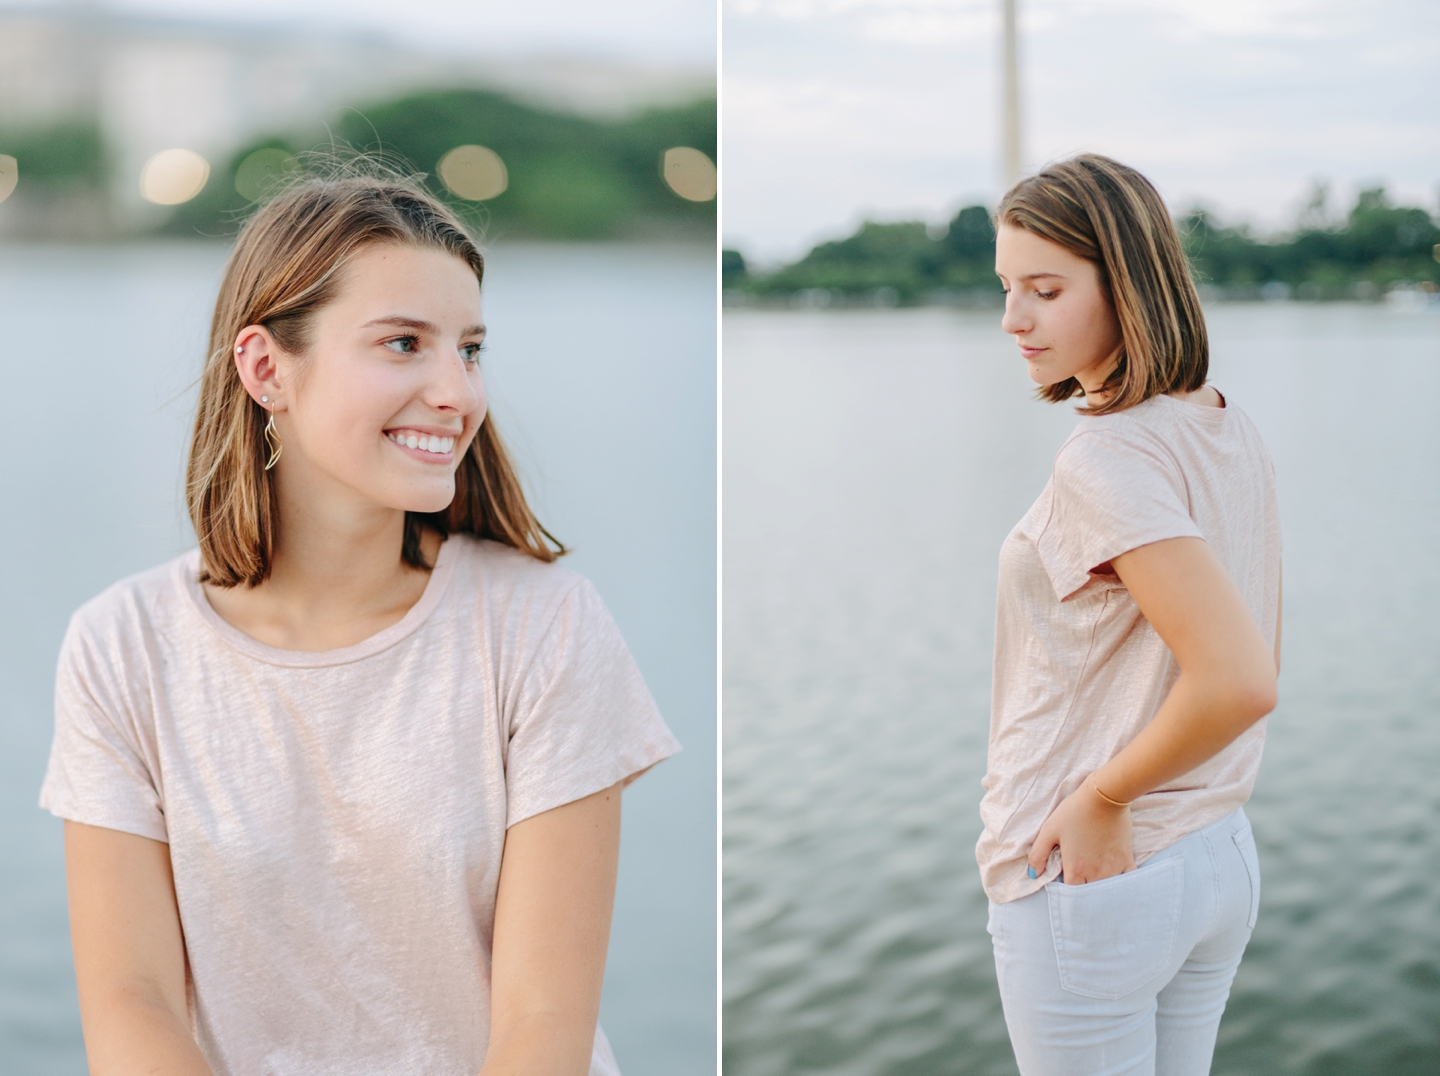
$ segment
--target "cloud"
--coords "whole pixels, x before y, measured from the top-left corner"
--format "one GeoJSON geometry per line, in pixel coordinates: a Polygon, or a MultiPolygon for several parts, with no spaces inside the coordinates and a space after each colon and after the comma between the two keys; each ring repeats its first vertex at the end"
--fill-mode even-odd
{"type": "Polygon", "coordinates": [[[875,40],[923,46],[947,45],[993,36],[998,21],[992,13],[971,10],[937,11],[898,10],[866,19],[863,24],[865,35],[875,40]]]}
{"type": "Polygon", "coordinates": [[[857,12],[894,12],[899,11],[922,12],[983,11],[994,9],[993,0],[724,0],[723,8],[727,15],[746,17],[766,17],[794,20],[822,18],[857,12]]]}
{"type": "Polygon", "coordinates": [[[1290,36],[1311,37],[1324,35],[1340,5],[1322,0],[1083,0],[1079,3],[1060,0],[1039,0],[1040,6],[1067,13],[1072,18],[1082,18],[1099,14],[1126,14],[1168,18],[1175,30],[1188,34],[1223,37],[1290,36]]]}
{"type": "MultiPolygon", "coordinates": [[[[1383,8],[1395,6],[1396,0],[1371,0],[1362,6],[1346,0],[1017,0],[1022,26],[1028,30],[1057,21],[1071,21],[1116,14],[1163,21],[1174,34],[1205,37],[1273,37],[1308,38],[1346,34],[1362,23],[1385,17],[1383,8]]],[[[723,0],[724,17],[797,21],[843,20],[858,16],[858,24],[880,38],[925,43],[934,40],[924,35],[927,28],[942,34],[946,40],[958,40],[969,34],[998,26],[999,0],[723,0]]]]}

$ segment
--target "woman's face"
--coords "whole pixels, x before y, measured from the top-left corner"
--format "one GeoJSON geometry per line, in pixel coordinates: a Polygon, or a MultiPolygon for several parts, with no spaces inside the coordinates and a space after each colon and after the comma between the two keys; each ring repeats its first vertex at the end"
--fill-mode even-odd
{"type": "MultiPolygon", "coordinates": [[[[466,262],[444,252],[378,243],[360,250],[345,269],[338,296],[316,314],[309,353],[302,358],[279,353],[273,359],[273,381],[250,388],[256,397],[266,393],[277,405],[276,425],[284,446],[279,466],[283,485],[317,501],[348,493],[385,508],[431,513],[448,507],[455,493],[454,473],[486,413],[486,397],[478,362],[484,337],[478,280],[466,262]]],[[[237,344],[245,346],[275,346],[268,334],[254,328],[243,331],[237,344]]]]}
{"type": "Polygon", "coordinates": [[[1024,229],[1002,223],[996,239],[996,270],[1006,291],[1006,308],[1001,327],[1015,337],[1033,382],[1046,387],[1076,377],[1089,395],[1094,395],[1116,364],[1122,341],[1118,320],[1100,279],[1098,265],[1024,229]]]}

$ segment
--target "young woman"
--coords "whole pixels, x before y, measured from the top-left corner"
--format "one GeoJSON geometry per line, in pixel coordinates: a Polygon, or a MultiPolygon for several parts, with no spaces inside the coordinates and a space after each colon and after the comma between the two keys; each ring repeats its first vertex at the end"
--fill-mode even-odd
{"type": "Polygon", "coordinates": [[[482,377],[481,253],[450,213],[409,182],[353,175],[305,182],[270,202],[244,227],[220,285],[189,459],[187,496],[199,550],[117,584],[75,614],[59,660],[56,736],[41,803],[64,819],[73,948],[91,1073],[229,1076],[423,1073],[427,1076],[580,1076],[616,1073],[615,1061],[596,1023],[616,872],[621,786],[677,749],[596,591],[554,561],[563,550],[532,516],[487,411],[482,377]]]}
{"type": "Polygon", "coordinates": [[[1056,457],[1051,481],[1001,549],[992,721],[979,856],[1006,1022],[1022,1076],[1196,1076],[1208,1072],[1221,1012],[1257,914],[1259,878],[1253,838],[1243,810],[1260,763],[1264,717],[1275,705],[1279,651],[1280,541],[1271,461],[1251,421],[1207,381],[1208,355],[1204,319],[1175,228],[1156,190],[1134,169],[1088,154],[1049,168],[1011,189],[997,211],[997,271],[1008,294],[1003,329],[1013,335],[1044,400],[1084,399],[1081,420],[1056,457]]]}

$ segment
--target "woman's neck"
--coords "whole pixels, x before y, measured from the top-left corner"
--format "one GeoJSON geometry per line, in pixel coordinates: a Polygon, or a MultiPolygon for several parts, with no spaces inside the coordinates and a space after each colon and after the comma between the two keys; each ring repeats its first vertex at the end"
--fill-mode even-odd
{"type": "MultiPolygon", "coordinates": [[[[354,645],[399,621],[424,593],[430,573],[405,564],[401,556],[406,514],[401,510],[328,503],[294,503],[302,499],[287,497],[281,482],[280,525],[273,548],[269,576],[258,587],[205,588],[211,606],[222,619],[258,641],[282,649],[319,652],[354,645]]],[[[426,562],[434,564],[442,539],[429,529],[421,536],[426,562]]]]}
{"type": "Polygon", "coordinates": [[[1107,382],[1118,366],[1122,347],[1118,347],[1102,360],[1089,368],[1080,371],[1074,376],[1084,391],[1087,408],[1097,408],[1103,406],[1110,396],[1110,391],[1105,388],[1107,382]]]}
{"type": "Polygon", "coordinates": [[[1221,408],[1225,406],[1223,396],[1214,388],[1207,384],[1192,392],[1175,392],[1167,394],[1173,398],[1199,406],[1221,408]]]}

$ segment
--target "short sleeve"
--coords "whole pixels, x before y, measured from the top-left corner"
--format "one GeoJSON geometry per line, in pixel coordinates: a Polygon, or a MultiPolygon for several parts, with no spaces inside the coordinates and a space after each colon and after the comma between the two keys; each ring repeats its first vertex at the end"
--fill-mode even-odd
{"type": "Polygon", "coordinates": [[[40,806],[65,819],[167,842],[168,838],[153,746],[148,750],[133,700],[128,700],[96,645],[73,620],[63,642],[57,672],[55,700],[55,729],[50,758],[41,793],[40,806]]]}
{"type": "Polygon", "coordinates": [[[507,825],[598,792],[644,770],[679,751],[679,745],[666,726],[614,622],[592,585],[583,579],[569,591],[542,638],[522,682],[511,715],[506,759],[507,825]]]}
{"type": "Polygon", "coordinates": [[[1089,581],[1091,570],[1137,547],[1174,537],[1204,537],[1190,514],[1187,487],[1176,461],[1158,444],[1111,429],[1079,433],[1063,446],[1056,458],[1052,480],[1052,501],[1049,519],[1037,543],[1038,553],[1059,600],[1070,598],[1089,581]]]}

